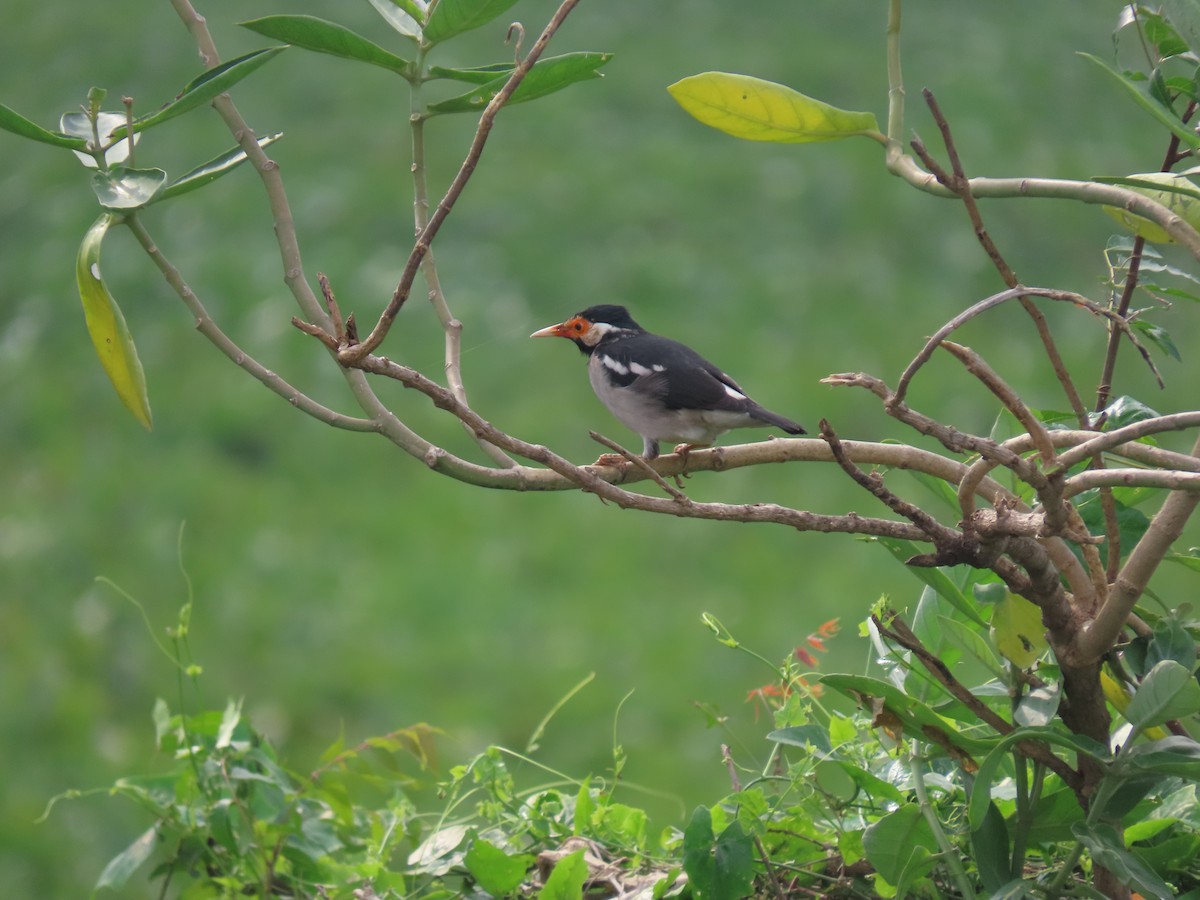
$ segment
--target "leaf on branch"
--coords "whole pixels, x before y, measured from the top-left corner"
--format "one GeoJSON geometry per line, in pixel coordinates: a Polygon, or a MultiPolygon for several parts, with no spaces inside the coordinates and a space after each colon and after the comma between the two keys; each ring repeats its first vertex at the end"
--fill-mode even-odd
{"type": "Polygon", "coordinates": [[[485,66],[465,68],[447,68],[439,66],[430,66],[429,75],[434,78],[454,80],[477,84],[489,84],[499,77],[505,77],[510,74],[515,67],[513,63],[498,63],[485,66]]]}
{"type": "Polygon", "coordinates": [[[143,369],[121,310],[109,292],[101,277],[99,264],[102,241],[115,218],[106,212],[88,230],[79,249],[76,265],[77,282],[88,330],[103,367],[123,403],[148,430],[153,426],[143,369]]]}
{"type": "MultiPolygon", "coordinates": [[[[174,118],[213,100],[288,48],[284,45],[252,51],[207,71],[186,85],[178,95],[155,113],[135,119],[132,126],[136,133],[174,118]]],[[[124,136],[125,126],[113,129],[113,137],[124,136]]]]}
{"type": "MultiPolygon", "coordinates": [[[[122,113],[97,111],[94,129],[88,114],[82,112],[66,113],[60,118],[60,128],[65,133],[83,140],[86,146],[91,146],[98,137],[99,146],[91,149],[106,148],[104,152],[104,161],[106,166],[121,165],[130,155],[129,139],[118,140],[114,137],[114,132],[125,127],[128,118],[122,113]]],[[[75,154],[86,167],[98,168],[97,159],[88,152],[74,150],[75,154]]],[[[140,135],[134,135],[133,142],[135,146],[140,139],[140,135]]]]}
{"type": "Polygon", "coordinates": [[[426,20],[424,0],[368,0],[371,4],[392,28],[402,35],[416,41],[420,39],[422,29],[426,20]]]}
{"type": "MultiPolygon", "coordinates": [[[[536,99],[555,92],[581,81],[602,77],[596,70],[611,60],[613,54],[601,52],[576,52],[540,60],[528,72],[509,100],[509,105],[536,99]]],[[[506,72],[468,93],[428,105],[429,114],[439,114],[463,112],[477,112],[483,109],[502,88],[509,78],[510,72],[506,72]]]]}
{"type": "Polygon", "coordinates": [[[1173,111],[1164,107],[1144,91],[1139,83],[1125,74],[1118,72],[1096,56],[1086,53],[1079,54],[1093,62],[1111,75],[1130,95],[1134,101],[1189,147],[1200,147],[1200,136],[1180,121],[1173,111]]]}
{"type": "MultiPolygon", "coordinates": [[[[168,185],[154,198],[154,202],[172,198],[204,186],[216,180],[239,166],[248,158],[244,150],[240,148],[233,148],[223,154],[195,168],[168,185]]],[[[266,147],[282,137],[282,132],[257,139],[259,146],[266,147]]]]}
{"type": "Polygon", "coordinates": [[[431,44],[441,42],[460,33],[477,28],[496,18],[514,5],[518,0],[440,0],[429,17],[423,33],[424,39],[431,44]]]}
{"type": "Polygon", "coordinates": [[[873,113],[841,110],[782,85],[744,75],[710,72],[685,78],[668,87],[668,91],[684,110],[702,123],[736,137],[749,140],[784,143],[821,142],[862,135],[879,135],[878,123],[873,113]]]}
{"type": "MultiPolygon", "coordinates": [[[[1120,178],[1100,177],[1093,179],[1098,182],[1123,186],[1166,207],[1186,221],[1194,228],[1200,229],[1200,192],[1195,183],[1181,174],[1159,172],[1134,175],[1120,178]]],[[[1104,211],[1134,233],[1154,243],[1174,243],[1174,238],[1157,223],[1118,207],[1103,205],[1104,211]]]]}
{"type": "Polygon", "coordinates": [[[153,201],[163,188],[167,180],[167,173],[160,169],[132,169],[119,166],[94,173],[92,177],[92,188],[101,206],[106,209],[119,212],[141,208],[153,201]]]}
{"type": "Polygon", "coordinates": [[[103,888],[121,889],[133,873],[139,867],[148,859],[158,845],[158,825],[149,828],[106,865],[95,885],[97,891],[103,888]]]}
{"type": "Polygon", "coordinates": [[[1137,731],[1200,712],[1200,685],[1192,675],[1191,671],[1172,659],[1159,661],[1151,670],[1136,691],[1124,715],[1137,731]]]}
{"type": "Polygon", "coordinates": [[[238,23],[243,27],[271,39],[312,51],[324,53],[346,59],[369,63],[403,75],[407,73],[410,65],[408,61],[394,54],[344,26],[315,17],[304,15],[274,15],[238,23]]]}
{"type": "Polygon", "coordinates": [[[1186,42],[1187,46],[1195,53],[1200,53],[1200,4],[1195,0],[1162,0],[1160,5],[1163,12],[1174,27],[1176,36],[1186,42]]]}
{"type": "Polygon", "coordinates": [[[75,150],[82,150],[87,144],[86,139],[59,132],[53,132],[45,129],[14,111],[6,105],[0,104],[0,128],[23,137],[43,143],[75,150]]]}

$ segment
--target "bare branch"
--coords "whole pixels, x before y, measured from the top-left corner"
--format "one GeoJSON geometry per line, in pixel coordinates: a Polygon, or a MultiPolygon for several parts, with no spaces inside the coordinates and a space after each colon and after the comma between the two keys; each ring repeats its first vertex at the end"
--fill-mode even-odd
{"type": "MultiPolygon", "coordinates": [[[[1148,435],[1169,431],[1182,430],[1200,426],[1200,411],[1191,411],[1146,419],[1118,429],[1098,435],[1066,452],[1059,455],[1055,473],[1065,473],[1072,466],[1095,455],[1121,446],[1148,435]]],[[[1129,448],[1122,448],[1121,453],[1125,452],[1129,448]]]]}
{"type": "MultiPolygon", "coordinates": [[[[1089,626],[1078,634],[1073,647],[1083,658],[1098,657],[1110,648],[1127,621],[1137,601],[1143,594],[1153,573],[1174,542],[1180,535],[1200,500],[1200,491],[1178,491],[1169,495],[1152,520],[1146,532],[1130,553],[1114,584],[1107,600],[1089,626]]],[[[1193,447],[1193,455],[1200,457],[1200,438],[1193,447]]]]}
{"type": "Polygon", "coordinates": [[[941,346],[962,362],[968,371],[984,384],[1004,405],[1025,429],[1032,439],[1046,465],[1052,464],[1055,457],[1054,448],[1046,430],[1021,399],[985,361],[972,349],[950,341],[943,341],[941,346]]]}
{"type": "Polygon", "coordinates": [[[219,328],[198,296],[153,239],[136,213],[125,216],[125,223],[163,276],[167,283],[181,299],[195,318],[196,329],[234,363],[272,391],[309,416],[335,427],[351,431],[363,432],[378,431],[376,423],[370,420],[348,416],[328,408],[309,397],[276,373],[268,369],[247,353],[219,328]]]}

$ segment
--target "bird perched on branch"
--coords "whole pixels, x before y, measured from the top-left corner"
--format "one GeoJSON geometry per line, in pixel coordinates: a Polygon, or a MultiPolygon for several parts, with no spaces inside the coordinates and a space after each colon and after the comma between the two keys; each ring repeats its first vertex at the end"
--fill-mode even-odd
{"type": "Polygon", "coordinates": [[[725,373],[684,344],[646,331],[634,321],[623,305],[600,305],[585,309],[565,321],[534,332],[531,337],[562,337],[572,340],[588,358],[589,377],[595,393],[616,418],[644,438],[643,458],[652,459],[659,455],[659,441],[679,442],[676,451],[684,455],[691,449],[711,445],[719,435],[733,428],[774,426],[792,435],[806,434],[804,427],[757,404],[725,373]]]}

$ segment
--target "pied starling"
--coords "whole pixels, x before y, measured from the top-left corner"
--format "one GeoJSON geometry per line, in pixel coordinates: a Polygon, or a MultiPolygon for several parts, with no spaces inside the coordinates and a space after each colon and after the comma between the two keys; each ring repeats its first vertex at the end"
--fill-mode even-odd
{"type": "Polygon", "coordinates": [[[773,426],[794,435],[807,433],[802,426],[755,403],[729,376],[684,344],[646,331],[633,320],[623,305],[597,305],[584,310],[563,322],[534,332],[531,337],[562,337],[572,340],[587,357],[590,381],[597,396],[618,420],[639,434],[644,440],[643,458],[652,459],[659,455],[659,441],[679,443],[678,452],[711,445],[719,435],[733,428],[773,426]]]}

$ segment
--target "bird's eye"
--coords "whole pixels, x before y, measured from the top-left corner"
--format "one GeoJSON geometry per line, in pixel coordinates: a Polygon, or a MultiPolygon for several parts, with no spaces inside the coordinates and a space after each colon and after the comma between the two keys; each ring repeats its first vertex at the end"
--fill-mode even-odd
{"type": "Polygon", "coordinates": [[[573,327],[576,332],[580,332],[583,330],[583,326],[581,322],[574,322],[573,327]]]}

